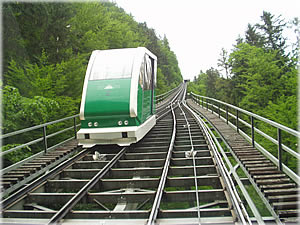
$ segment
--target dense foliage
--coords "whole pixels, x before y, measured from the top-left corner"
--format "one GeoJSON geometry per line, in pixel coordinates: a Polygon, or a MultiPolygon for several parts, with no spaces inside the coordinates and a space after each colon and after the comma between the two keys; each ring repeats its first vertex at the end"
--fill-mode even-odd
{"type": "Polygon", "coordinates": [[[145,23],[138,23],[129,15],[112,3],[100,3],[95,2],[91,3],[7,3],[3,4],[4,43],[3,84],[4,133],[61,117],[78,113],[78,110],[86,67],[91,52],[96,49],[109,49],[144,46],[158,56],[158,82],[157,93],[164,92],[176,86],[182,79],[175,54],[171,51],[166,36],[162,39],[158,38],[153,29],[148,28],[145,23]],[[26,112],[26,108],[30,108],[35,115],[31,118],[26,112]],[[12,120],[9,118],[14,111],[19,112],[12,116],[20,118],[12,120]],[[34,108],[38,101],[40,106],[37,112],[34,108]],[[22,124],[15,122],[19,120],[25,120],[22,124]],[[13,104],[16,99],[21,102],[13,104]]]}
{"type": "Polygon", "coordinates": [[[6,133],[43,123],[49,121],[77,114],[79,110],[83,82],[87,65],[91,52],[96,49],[107,49],[137,47],[142,46],[146,47],[158,57],[157,90],[155,94],[159,94],[177,86],[182,80],[176,56],[170,48],[166,37],[162,38],[158,37],[153,29],[147,27],[146,23],[137,23],[131,15],[126,14],[122,8],[117,7],[114,3],[104,2],[74,3],[3,3],[3,83],[1,87],[3,95],[3,124],[2,131],[6,133]]]}
{"type": "MultiPolygon", "coordinates": [[[[253,25],[249,24],[245,34],[245,38],[239,38],[234,48],[230,53],[223,49],[220,55],[218,66],[220,67],[220,71],[213,68],[199,74],[189,86],[189,91],[202,95],[215,98],[235,105],[297,130],[297,72],[298,62],[297,53],[299,49],[299,38],[297,43],[288,43],[288,39],[284,37],[284,31],[289,28],[293,28],[295,32],[295,36],[299,36],[299,24],[298,19],[294,19],[290,24],[286,23],[280,16],[276,17],[267,12],[263,12],[260,23],[253,25]]],[[[297,139],[284,134],[284,143],[297,150],[297,139]]],[[[266,126],[266,124],[258,124],[259,128],[263,130],[276,139],[277,131],[266,126]]],[[[269,143],[264,142],[263,144],[273,149],[273,154],[276,155],[276,147],[269,143]]]]}

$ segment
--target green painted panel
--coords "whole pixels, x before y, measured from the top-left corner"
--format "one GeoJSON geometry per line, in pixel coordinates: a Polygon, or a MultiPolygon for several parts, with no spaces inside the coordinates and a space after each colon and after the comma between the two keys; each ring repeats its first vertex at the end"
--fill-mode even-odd
{"type": "Polygon", "coordinates": [[[115,127],[138,126],[145,122],[146,119],[150,116],[151,98],[151,90],[143,90],[139,84],[138,87],[138,106],[137,104],[138,116],[135,118],[131,118],[129,114],[130,90],[130,85],[131,79],[122,79],[118,80],[103,80],[89,81],[86,98],[85,111],[85,120],[81,121],[81,128],[100,128],[115,127]],[[128,121],[128,125],[125,125],[124,121],[128,121]],[[119,121],[123,121],[121,125],[118,124],[119,121]],[[88,126],[88,123],[92,124],[92,126],[88,126]],[[95,122],[97,122],[97,126],[95,126],[95,122]],[[111,86],[112,88],[108,87],[111,86]]]}
{"type": "Polygon", "coordinates": [[[154,88],[153,92],[154,92],[153,96],[154,100],[153,98],[154,103],[152,104],[154,104],[153,107],[153,114],[157,113],[156,112],[156,100],[155,95],[156,97],[156,92],[154,88]]]}
{"type": "Polygon", "coordinates": [[[143,122],[143,117],[142,119],[143,111],[143,90],[141,86],[140,85],[139,83],[138,86],[138,99],[137,101],[138,105],[137,103],[138,118],[141,123],[143,122]]]}
{"type": "Polygon", "coordinates": [[[142,117],[144,122],[150,115],[151,113],[151,90],[146,90],[144,91],[143,102],[143,115],[142,117]]]}
{"type": "Polygon", "coordinates": [[[106,116],[119,115],[129,115],[130,90],[131,79],[120,79],[116,80],[101,80],[89,81],[87,89],[86,100],[85,104],[84,115],[86,119],[90,118],[106,116]]]}

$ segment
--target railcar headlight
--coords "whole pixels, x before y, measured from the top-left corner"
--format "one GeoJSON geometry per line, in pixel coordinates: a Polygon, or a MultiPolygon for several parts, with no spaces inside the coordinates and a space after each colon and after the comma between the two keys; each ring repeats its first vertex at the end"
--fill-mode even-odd
{"type": "Polygon", "coordinates": [[[90,127],[92,127],[93,123],[92,125],[92,122],[89,122],[88,125],[90,127]]]}
{"type": "Polygon", "coordinates": [[[98,127],[99,123],[98,125],[98,122],[94,122],[94,126],[97,127],[98,127]]]}
{"type": "Polygon", "coordinates": [[[129,122],[126,120],[124,121],[124,125],[128,125],[129,122]]]}
{"type": "Polygon", "coordinates": [[[122,121],[118,121],[118,125],[121,126],[122,125],[122,121]]]}

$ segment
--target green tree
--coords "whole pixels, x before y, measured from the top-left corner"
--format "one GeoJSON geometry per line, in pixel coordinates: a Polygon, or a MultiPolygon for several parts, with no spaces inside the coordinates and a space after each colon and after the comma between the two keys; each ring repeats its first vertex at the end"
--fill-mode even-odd
{"type": "Polygon", "coordinates": [[[282,69],[277,65],[277,61],[276,59],[277,55],[277,51],[269,52],[265,52],[263,49],[248,45],[249,44],[240,44],[237,50],[231,54],[232,70],[235,75],[234,79],[241,81],[238,87],[240,92],[244,95],[240,102],[240,106],[252,111],[258,108],[257,107],[261,108],[266,106],[269,101],[273,101],[279,97],[282,89],[282,85],[279,81],[282,73],[282,69]]]}
{"type": "Polygon", "coordinates": [[[218,71],[219,70],[213,69],[215,68],[210,68],[210,69],[206,71],[207,76],[206,87],[206,96],[214,98],[218,96],[217,95],[216,83],[218,79],[219,77],[220,79],[220,75],[218,71]]]}
{"type": "Polygon", "coordinates": [[[230,71],[229,56],[227,51],[223,48],[222,49],[220,55],[220,59],[219,57],[218,62],[217,64],[219,68],[220,66],[221,70],[224,70],[225,72],[225,76],[227,79],[230,78],[230,71]]]}
{"type": "Polygon", "coordinates": [[[207,81],[207,74],[202,71],[200,71],[200,74],[196,77],[195,77],[193,82],[189,82],[188,85],[188,92],[192,92],[199,95],[205,96],[206,95],[206,91],[207,85],[206,87],[207,81]]]}
{"type": "Polygon", "coordinates": [[[261,17],[262,23],[260,24],[256,24],[256,27],[259,28],[262,34],[264,44],[264,48],[268,50],[277,50],[280,55],[285,55],[286,42],[286,38],[283,37],[283,31],[286,26],[286,24],[283,19],[280,18],[281,16],[276,17],[270,13],[265,11],[264,11],[262,16],[261,17]]]}
{"type": "MultiPolygon", "coordinates": [[[[3,8],[3,19],[4,27],[3,31],[5,44],[4,53],[4,61],[5,67],[3,76],[7,103],[5,111],[15,109],[22,114],[22,107],[30,108],[34,105],[44,104],[46,99],[55,101],[58,105],[55,116],[51,118],[56,119],[78,113],[84,77],[91,52],[97,49],[125,48],[141,46],[145,46],[158,57],[157,93],[166,92],[180,83],[182,79],[176,55],[170,48],[167,38],[161,39],[156,36],[155,30],[147,27],[146,23],[137,23],[132,16],[125,13],[123,9],[110,2],[68,3],[4,3],[3,8]],[[12,97],[5,87],[14,87],[15,99],[21,99],[16,105],[9,105],[12,97]]],[[[24,124],[20,120],[8,119],[5,132],[22,127],[37,124],[36,120],[24,124]]],[[[41,123],[50,118],[36,115],[36,119],[39,119],[41,123]]],[[[28,114],[28,120],[34,114],[28,114]]],[[[5,114],[5,118],[10,117],[5,114]]]]}
{"type": "MultiPolygon", "coordinates": [[[[4,39],[7,43],[9,47],[4,53],[5,62],[7,63],[12,59],[16,60],[15,56],[20,52],[28,58],[32,62],[37,62],[44,48],[50,55],[49,59],[51,63],[59,62],[65,55],[65,51],[67,47],[69,39],[68,21],[73,13],[72,10],[72,5],[67,3],[21,3],[17,2],[15,3],[4,3],[3,7],[4,9],[3,27],[4,35],[4,39]],[[14,48],[14,43],[17,43],[21,48],[14,48]],[[16,27],[10,25],[16,25],[16,27]]],[[[6,67],[4,67],[4,72],[6,72],[6,67]]]]}
{"type": "Polygon", "coordinates": [[[21,96],[18,89],[14,87],[10,86],[5,86],[3,89],[3,132],[6,133],[32,126],[51,121],[55,119],[57,115],[57,111],[59,110],[59,106],[57,102],[51,99],[40,96],[36,96],[32,98],[27,98],[21,96]]]}
{"type": "Polygon", "coordinates": [[[25,60],[29,58],[28,54],[25,48],[25,40],[22,38],[18,21],[17,20],[13,11],[13,8],[11,4],[3,4],[2,7],[3,25],[2,34],[4,38],[3,39],[3,46],[5,46],[3,49],[3,72],[5,73],[7,70],[8,65],[11,60],[13,60],[18,63],[20,63],[25,60]]]}
{"type": "Polygon", "coordinates": [[[259,34],[257,30],[258,28],[257,26],[253,26],[250,24],[249,23],[246,31],[245,34],[245,42],[251,45],[262,48],[264,44],[264,37],[260,34],[259,34]]]}

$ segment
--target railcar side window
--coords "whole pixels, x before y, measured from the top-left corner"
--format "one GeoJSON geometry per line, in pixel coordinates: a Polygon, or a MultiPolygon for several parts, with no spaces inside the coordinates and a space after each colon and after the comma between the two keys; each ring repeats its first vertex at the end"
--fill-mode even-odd
{"type": "Polygon", "coordinates": [[[143,89],[144,87],[144,83],[145,69],[145,63],[143,59],[140,69],[139,80],[139,84],[140,84],[143,89]]]}
{"type": "Polygon", "coordinates": [[[108,51],[106,52],[101,52],[101,54],[97,54],[95,58],[93,63],[92,68],[90,75],[89,80],[97,80],[112,79],[131,78],[132,73],[132,69],[134,58],[134,52],[129,52],[128,54],[128,51],[124,52],[120,51],[116,54],[116,52],[112,51],[113,52],[108,51]]]}
{"type": "Polygon", "coordinates": [[[144,85],[146,90],[150,90],[151,89],[152,75],[152,69],[151,60],[149,56],[147,55],[145,55],[145,74],[144,85]]]}

